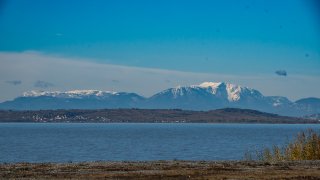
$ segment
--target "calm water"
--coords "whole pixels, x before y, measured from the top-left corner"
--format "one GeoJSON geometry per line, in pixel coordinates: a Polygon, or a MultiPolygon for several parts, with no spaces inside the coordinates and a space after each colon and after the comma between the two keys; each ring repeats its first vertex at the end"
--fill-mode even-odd
{"type": "Polygon", "coordinates": [[[122,160],[171,160],[175,159],[184,160],[237,160],[242,159],[245,151],[249,149],[255,150],[274,144],[284,144],[294,135],[301,130],[312,128],[320,132],[320,125],[275,125],[253,124],[32,124],[17,123],[3,124],[0,123],[0,162],[19,162],[23,161],[32,162],[51,162],[86,161],[109,160],[115,161],[122,160]]]}

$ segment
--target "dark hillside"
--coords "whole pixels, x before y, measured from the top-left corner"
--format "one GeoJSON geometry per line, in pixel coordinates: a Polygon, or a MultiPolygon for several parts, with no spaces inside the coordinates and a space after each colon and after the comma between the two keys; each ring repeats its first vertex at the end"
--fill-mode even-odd
{"type": "Polygon", "coordinates": [[[175,123],[179,122],[194,123],[264,123],[317,123],[320,121],[309,119],[297,118],[281,116],[274,114],[266,113],[254,110],[245,109],[225,108],[227,109],[222,109],[207,111],[194,111],[175,109],[112,109],[90,110],[50,110],[28,111],[13,111],[7,110],[0,111],[0,122],[76,122],[99,122],[103,123],[118,122],[126,122],[157,123],[175,123]]]}

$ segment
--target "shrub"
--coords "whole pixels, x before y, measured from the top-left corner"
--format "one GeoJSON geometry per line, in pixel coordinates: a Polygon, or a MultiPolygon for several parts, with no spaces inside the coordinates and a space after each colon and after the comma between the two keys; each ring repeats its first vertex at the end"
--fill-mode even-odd
{"type": "Polygon", "coordinates": [[[281,147],[274,145],[272,149],[266,148],[262,151],[258,151],[254,154],[247,152],[245,154],[245,160],[257,160],[269,162],[289,161],[302,160],[320,160],[320,135],[313,131],[314,130],[308,129],[310,130],[300,132],[295,138],[294,140],[290,142],[286,145],[282,147],[281,147]]]}

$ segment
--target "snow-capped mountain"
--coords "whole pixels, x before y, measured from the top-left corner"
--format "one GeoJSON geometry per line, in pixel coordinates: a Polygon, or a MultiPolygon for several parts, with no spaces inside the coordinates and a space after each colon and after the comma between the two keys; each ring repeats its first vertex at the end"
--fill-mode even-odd
{"type": "Polygon", "coordinates": [[[224,83],[220,82],[216,83],[212,82],[205,82],[197,86],[205,89],[212,94],[218,97],[227,98],[229,102],[233,102],[240,101],[247,97],[258,98],[258,99],[263,97],[263,96],[259,91],[246,87],[241,87],[241,86],[228,83],[224,83]]]}
{"type": "Polygon", "coordinates": [[[293,102],[285,97],[275,96],[264,96],[257,90],[248,87],[244,87],[228,83],[218,82],[205,82],[198,85],[186,86],[179,86],[174,88],[170,88],[160,92],[148,98],[143,97],[133,93],[117,92],[93,90],[77,90],[61,92],[59,91],[33,91],[27,92],[12,101],[0,103],[0,109],[13,109],[26,110],[49,109],[91,109],[114,108],[139,108],[170,109],[209,110],[229,107],[251,109],[283,115],[296,116],[301,116],[320,113],[320,99],[316,98],[309,98],[303,99],[293,102]]]}
{"type": "Polygon", "coordinates": [[[316,98],[312,98],[302,99],[295,102],[290,101],[288,98],[279,96],[263,96],[258,90],[233,84],[220,82],[205,82],[198,85],[188,86],[182,87],[180,86],[168,89],[156,94],[147,100],[150,102],[148,107],[157,108],[177,108],[197,110],[206,110],[229,107],[251,109],[283,115],[294,116],[299,116],[316,113],[320,112],[320,99],[316,98]]]}
{"type": "Polygon", "coordinates": [[[207,110],[208,105],[211,105],[216,104],[216,106],[213,106],[212,109],[220,107],[225,103],[222,99],[220,100],[214,98],[211,93],[204,88],[197,86],[192,86],[184,87],[178,86],[180,87],[171,88],[163,91],[152,96],[152,97],[148,98],[146,103],[148,107],[153,108],[162,108],[169,109],[174,108],[181,109],[202,110],[207,110]]]}
{"type": "Polygon", "coordinates": [[[138,95],[134,93],[118,92],[105,91],[91,90],[75,90],[71,91],[62,92],[58,91],[35,91],[25,92],[22,96],[17,98],[12,101],[8,101],[0,104],[0,109],[10,109],[27,110],[50,109],[91,109],[114,108],[131,108],[135,107],[137,103],[144,100],[144,97],[138,95]]]}
{"type": "Polygon", "coordinates": [[[90,90],[74,90],[72,91],[68,91],[64,92],[58,91],[31,91],[23,93],[23,97],[33,97],[46,96],[62,98],[79,98],[92,97],[101,98],[118,94],[120,93],[108,91],[90,90]]]}
{"type": "Polygon", "coordinates": [[[220,83],[208,82],[204,82],[203,84],[197,85],[182,87],[171,88],[163,91],[157,94],[148,99],[152,107],[160,106],[162,108],[181,108],[185,109],[206,110],[215,109],[225,107],[252,108],[260,110],[264,108],[269,105],[267,100],[259,91],[246,87],[242,87],[237,85],[226,83],[218,82],[220,83]]]}

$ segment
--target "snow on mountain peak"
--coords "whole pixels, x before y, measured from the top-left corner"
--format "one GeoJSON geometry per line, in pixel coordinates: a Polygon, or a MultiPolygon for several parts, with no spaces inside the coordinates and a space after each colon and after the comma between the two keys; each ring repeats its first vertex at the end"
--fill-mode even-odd
{"type": "Polygon", "coordinates": [[[212,94],[216,94],[219,93],[223,94],[227,94],[227,97],[230,102],[240,100],[242,94],[246,92],[250,94],[253,94],[257,92],[257,91],[247,87],[241,87],[241,86],[229,83],[219,82],[204,82],[200,84],[199,87],[206,88],[210,90],[212,94]]]}
{"type": "Polygon", "coordinates": [[[204,92],[212,94],[212,95],[220,98],[224,98],[231,102],[239,101],[242,98],[246,98],[252,96],[258,97],[258,98],[262,96],[259,92],[253,89],[246,87],[242,87],[238,85],[222,82],[204,82],[198,85],[184,86],[176,86],[178,87],[168,89],[161,92],[158,94],[163,94],[170,93],[175,99],[182,96],[194,94],[194,93],[199,94],[204,93],[204,92]]]}
{"type": "Polygon", "coordinates": [[[199,87],[208,88],[208,87],[215,88],[216,88],[222,84],[222,82],[204,82],[200,84],[199,87]]]}
{"type": "Polygon", "coordinates": [[[162,92],[163,93],[167,93],[165,92],[170,91],[172,94],[174,98],[176,98],[180,96],[184,96],[186,94],[192,91],[192,89],[197,88],[199,87],[191,86],[179,86],[181,85],[178,86],[174,88],[172,88],[162,92]]]}
{"type": "Polygon", "coordinates": [[[231,101],[238,101],[241,97],[242,87],[238,86],[239,85],[228,84],[227,83],[226,88],[228,95],[228,100],[231,101]]]}
{"type": "Polygon", "coordinates": [[[60,91],[36,91],[32,90],[34,91],[25,92],[23,93],[23,97],[32,97],[47,96],[54,97],[73,98],[79,98],[87,96],[95,96],[100,97],[106,95],[115,95],[118,93],[116,92],[107,91],[91,90],[74,90],[62,92],[60,91]]]}
{"type": "Polygon", "coordinates": [[[42,91],[35,91],[31,90],[33,91],[23,92],[22,96],[25,97],[33,97],[40,96],[42,96],[40,95],[45,93],[42,91]]]}
{"type": "Polygon", "coordinates": [[[66,94],[81,95],[89,95],[102,96],[106,94],[116,94],[116,92],[107,91],[93,90],[73,90],[65,92],[66,94]]]}

